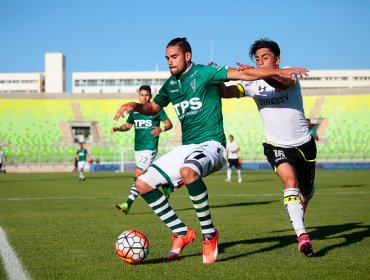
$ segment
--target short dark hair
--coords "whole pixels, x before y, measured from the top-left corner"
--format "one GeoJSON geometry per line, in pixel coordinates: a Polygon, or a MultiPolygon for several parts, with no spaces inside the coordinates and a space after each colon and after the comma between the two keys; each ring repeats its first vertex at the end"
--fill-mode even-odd
{"type": "Polygon", "coordinates": [[[187,38],[183,37],[182,38],[178,37],[178,38],[173,39],[168,43],[166,48],[173,46],[178,46],[182,49],[184,53],[188,52],[192,53],[192,50],[190,45],[188,41],[187,42],[187,38]]]}
{"type": "Polygon", "coordinates": [[[151,87],[148,85],[142,85],[141,87],[140,85],[139,91],[144,90],[148,91],[151,95],[151,87]]]}
{"type": "Polygon", "coordinates": [[[253,60],[257,51],[258,50],[262,48],[268,48],[276,57],[280,56],[280,49],[278,44],[268,38],[265,38],[257,40],[250,46],[249,52],[249,55],[252,60],[253,60]]]}

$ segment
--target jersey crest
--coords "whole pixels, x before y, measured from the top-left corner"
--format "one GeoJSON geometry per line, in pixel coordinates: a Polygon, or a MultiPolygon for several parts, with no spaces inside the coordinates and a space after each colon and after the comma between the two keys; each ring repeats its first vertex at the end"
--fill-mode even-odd
{"type": "Polygon", "coordinates": [[[191,81],[190,85],[194,92],[196,91],[196,80],[195,79],[191,81]]]}

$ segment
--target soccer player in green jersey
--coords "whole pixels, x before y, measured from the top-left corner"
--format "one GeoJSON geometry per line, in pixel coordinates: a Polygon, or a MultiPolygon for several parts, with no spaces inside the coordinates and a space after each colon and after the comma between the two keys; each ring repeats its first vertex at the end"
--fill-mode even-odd
{"type": "Polygon", "coordinates": [[[84,181],[85,180],[85,176],[84,171],[86,164],[88,155],[88,151],[85,147],[84,149],[84,143],[79,143],[79,148],[76,153],[75,158],[76,161],[77,159],[77,166],[79,173],[79,179],[80,181],[84,181]]]}
{"type": "Polygon", "coordinates": [[[167,199],[157,188],[162,184],[175,184],[181,180],[186,186],[200,223],[203,243],[203,263],[215,263],[218,253],[218,233],[213,224],[210,211],[207,188],[202,178],[221,169],[226,163],[226,140],[224,135],[221,96],[218,84],[231,80],[254,80],[277,76],[290,78],[293,73],[306,74],[307,70],[302,68],[278,69],[271,70],[257,69],[247,69],[239,72],[236,68],[220,67],[213,65],[197,65],[192,62],[192,50],[186,38],[175,38],[168,43],[165,54],[171,74],[170,78],[166,81],[152,102],[141,104],[132,102],[122,105],[116,113],[114,119],[118,120],[126,112],[137,111],[144,114],[151,115],[155,114],[171,102],[181,123],[182,133],[182,145],[175,148],[155,161],[136,181],[137,190],[159,218],[166,224],[173,234],[173,245],[166,259],[173,259],[179,256],[184,247],[196,238],[196,232],[182,222],[169,204],[167,199]]]}
{"type": "MultiPolygon", "coordinates": [[[[136,111],[130,112],[126,123],[120,126],[111,128],[111,132],[114,133],[118,131],[122,132],[129,131],[134,125],[135,131],[135,143],[134,147],[135,153],[135,162],[136,164],[134,172],[134,179],[126,202],[116,205],[117,208],[125,214],[128,214],[131,206],[138,196],[138,193],[135,185],[136,179],[139,175],[143,174],[146,169],[151,165],[157,153],[159,138],[160,133],[170,130],[173,126],[170,120],[164,110],[160,110],[156,115],[152,116],[143,115],[136,111]],[[161,122],[165,123],[161,128],[160,125],[161,122]]],[[[152,95],[150,86],[146,85],[142,85],[139,89],[139,99],[140,103],[148,103],[151,101],[152,95]]]]}

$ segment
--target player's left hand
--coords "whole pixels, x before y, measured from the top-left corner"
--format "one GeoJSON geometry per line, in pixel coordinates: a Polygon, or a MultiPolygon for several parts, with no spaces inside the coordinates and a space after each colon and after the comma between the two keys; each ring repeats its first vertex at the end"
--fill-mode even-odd
{"type": "Polygon", "coordinates": [[[124,115],[122,115],[126,112],[129,113],[135,109],[136,105],[136,103],[134,102],[128,102],[130,103],[123,104],[117,111],[114,117],[114,120],[117,121],[118,121],[120,117],[124,117],[124,115]]]}
{"type": "Polygon", "coordinates": [[[236,70],[241,71],[242,71],[246,69],[254,68],[254,67],[249,65],[243,64],[239,62],[236,62],[236,64],[240,67],[236,70]]]}
{"type": "Polygon", "coordinates": [[[153,126],[153,131],[152,129],[151,134],[155,137],[157,137],[162,131],[163,130],[159,127],[153,126]]]}
{"type": "Polygon", "coordinates": [[[309,70],[305,68],[301,67],[297,67],[299,68],[287,68],[281,69],[280,68],[281,72],[279,75],[280,77],[289,79],[293,80],[297,79],[294,76],[294,74],[301,78],[304,76],[308,76],[308,74],[309,70]]]}

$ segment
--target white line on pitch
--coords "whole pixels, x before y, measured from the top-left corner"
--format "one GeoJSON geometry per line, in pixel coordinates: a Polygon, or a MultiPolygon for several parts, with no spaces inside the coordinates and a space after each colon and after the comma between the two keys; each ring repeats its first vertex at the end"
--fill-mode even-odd
{"type": "Polygon", "coordinates": [[[26,280],[30,279],[27,272],[22,266],[21,262],[17,258],[16,254],[7,240],[6,235],[2,228],[0,226],[0,253],[1,257],[3,260],[4,267],[8,276],[9,280],[26,280]]]}

